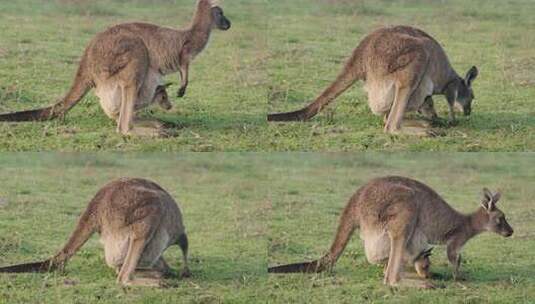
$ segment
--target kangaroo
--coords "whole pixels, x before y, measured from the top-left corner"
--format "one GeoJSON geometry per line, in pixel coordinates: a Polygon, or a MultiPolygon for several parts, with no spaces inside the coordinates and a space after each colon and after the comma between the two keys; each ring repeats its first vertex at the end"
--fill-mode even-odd
{"type": "MultiPolygon", "coordinates": [[[[412,262],[418,259],[425,264],[421,254],[427,252],[430,244],[446,244],[448,260],[453,267],[453,278],[458,278],[461,261],[460,251],[468,240],[485,231],[494,232],[505,237],[513,235],[513,230],[506,220],[503,212],[495,207],[501,196],[499,192],[494,194],[486,188],[483,191],[483,198],[480,208],[470,214],[460,213],[447,204],[436,192],[426,185],[410,178],[395,176],[373,179],[362,187],[351,197],[340,218],[338,230],[330,249],[321,259],[315,261],[285,265],[268,268],[268,272],[275,273],[300,272],[319,272],[332,268],[345,248],[355,230],[359,228],[367,260],[371,263],[379,263],[387,261],[383,283],[392,286],[402,285],[401,276],[403,264],[412,262]]],[[[405,285],[426,288],[434,288],[432,284],[424,280],[405,280],[405,285]]]]}
{"type": "Polygon", "coordinates": [[[335,81],[328,87],[309,105],[298,111],[268,115],[268,121],[288,121],[309,120],[357,81],[362,80],[366,82],[364,87],[368,94],[368,104],[374,114],[384,116],[385,120],[384,131],[388,133],[400,133],[424,136],[432,134],[426,122],[408,122],[403,126],[402,122],[406,112],[419,111],[429,119],[433,120],[437,118],[432,99],[432,95],[445,95],[449,106],[449,122],[453,125],[456,121],[454,107],[460,107],[465,115],[470,115],[473,96],[472,83],[478,75],[478,69],[474,66],[469,70],[464,78],[460,77],[451,66],[445,51],[435,39],[421,30],[407,26],[382,27],[364,38],[353,52],[335,81]]]}
{"type": "Polygon", "coordinates": [[[53,119],[64,115],[77,103],[81,100],[90,89],[95,88],[96,94],[100,99],[100,104],[106,115],[117,122],[117,131],[124,135],[158,136],[165,135],[162,124],[154,120],[150,120],[152,127],[145,126],[146,122],[135,117],[136,111],[149,105],[154,99],[156,88],[161,84],[163,76],[178,71],[181,77],[181,85],[177,96],[184,97],[189,79],[189,64],[207,45],[212,29],[228,30],[232,23],[225,17],[222,9],[216,5],[215,0],[198,0],[196,11],[191,24],[185,29],[177,30],[146,23],[128,23],[116,25],[96,35],[88,45],[83,55],[71,89],[61,101],[51,106],[39,109],[0,115],[0,121],[40,121],[53,119]]]}
{"type": "Polygon", "coordinates": [[[182,218],[181,210],[174,200],[165,190],[155,183],[148,180],[136,178],[122,178],[109,183],[99,190],[79,219],[76,228],[63,248],[56,255],[44,261],[17,265],[0,268],[0,272],[44,272],[64,269],[67,262],[96,231],[100,234],[100,239],[104,246],[106,264],[114,269],[118,275],[117,282],[125,286],[131,285],[160,286],[163,276],[169,274],[171,270],[161,254],[170,246],[176,244],[181,248],[183,255],[183,264],[182,276],[186,277],[190,275],[187,261],[188,245],[188,240],[182,218]]]}

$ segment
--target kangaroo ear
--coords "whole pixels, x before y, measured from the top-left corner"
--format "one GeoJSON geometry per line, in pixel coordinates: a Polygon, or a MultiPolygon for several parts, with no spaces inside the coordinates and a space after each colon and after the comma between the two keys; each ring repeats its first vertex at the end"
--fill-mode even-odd
{"type": "Polygon", "coordinates": [[[479,73],[477,67],[475,66],[473,66],[467,73],[465,77],[465,81],[467,85],[468,86],[470,87],[474,79],[476,79],[479,73]]]}
{"type": "Polygon", "coordinates": [[[494,205],[493,200],[494,200],[494,196],[491,191],[487,188],[483,188],[483,199],[481,203],[481,206],[486,210],[490,212],[491,211],[492,211],[494,205]]]}
{"type": "Polygon", "coordinates": [[[501,192],[497,191],[499,192],[496,192],[493,196],[492,200],[495,205],[500,199],[501,197],[501,192]]]}

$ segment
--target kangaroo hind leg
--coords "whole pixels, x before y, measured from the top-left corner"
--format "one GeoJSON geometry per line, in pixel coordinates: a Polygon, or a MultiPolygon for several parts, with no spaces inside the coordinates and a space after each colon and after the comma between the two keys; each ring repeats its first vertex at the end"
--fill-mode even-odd
{"type": "Polygon", "coordinates": [[[119,272],[117,279],[119,283],[126,286],[130,285],[159,286],[162,281],[158,278],[145,278],[141,281],[133,277],[133,275],[144,253],[145,248],[154,236],[155,232],[159,225],[160,220],[158,207],[148,206],[143,209],[136,212],[148,214],[147,216],[130,225],[130,231],[129,242],[126,256],[119,272]]]}
{"type": "Polygon", "coordinates": [[[413,100],[416,99],[426,98],[421,96],[419,88],[426,71],[429,59],[427,52],[422,48],[416,48],[408,54],[404,55],[406,58],[410,58],[410,62],[405,66],[398,70],[392,73],[396,75],[394,101],[387,118],[384,129],[385,133],[414,135],[423,136],[430,136],[428,129],[424,127],[410,124],[404,125],[402,124],[405,114],[413,104],[422,104],[424,100],[413,100]]]}
{"type": "Polygon", "coordinates": [[[390,242],[390,251],[384,279],[384,284],[394,287],[401,286],[425,288],[434,288],[431,284],[423,280],[417,280],[405,278],[402,281],[402,277],[405,262],[404,258],[411,255],[408,249],[412,244],[417,220],[409,202],[400,202],[398,206],[390,206],[397,210],[396,214],[390,217],[386,225],[390,242]]]}

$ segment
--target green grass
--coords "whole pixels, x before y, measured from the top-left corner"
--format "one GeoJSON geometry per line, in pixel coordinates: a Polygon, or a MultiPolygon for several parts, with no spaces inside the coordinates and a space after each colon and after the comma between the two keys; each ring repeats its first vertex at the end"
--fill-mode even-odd
{"type": "MultiPolygon", "coordinates": [[[[19,153],[0,155],[0,237],[0,265],[32,261],[49,257],[60,249],[74,228],[77,218],[100,187],[112,179],[124,176],[144,177],[155,181],[165,188],[179,202],[190,241],[190,267],[194,277],[184,280],[177,278],[169,279],[169,284],[176,286],[168,289],[132,288],[124,290],[116,284],[116,274],[104,263],[104,253],[96,235],[77,253],[67,265],[65,273],[37,274],[0,274],[0,303],[241,303],[251,303],[262,294],[267,278],[266,223],[269,207],[265,192],[266,162],[261,162],[259,157],[252,154],[183,154],[179,155],[161,154],[120,155],[116,154],[87,155],[67,154],[33,154],[19,153]]],[[[178,271],[181,264],[181,251],[176,245],[167,250],[165,255],[172,268],[178,271]]]]}
{"type": "MultiPolygon", "coordinates": [[[[41,123],[0,124],[0,149],[14,151],[58,150],[67,151],[109,150],[146,151],[172,151],[255,150],[263,143],[261,135],[265,130],[266,99],[264,59],[267,51],[266,36],[257,34],[266,28],[265,16],[258,1],[241,0],[224,3],[224,9],[227,16],[233,23],[231,30],[225,32],[215,31],[207,48],[193,63],[190,70],[190,85],[184,98],[176,98],[179,79],[178,73],[165,79],[176,83],[169,90],[175,108],[169,112],[158,109],[146,115],[152,115],[174,125],[177,136],[169,139],[125,138],[115,133],[115,123],[107,118],[99,106],[97,97],[92,92],[66,116],[66,120],[41,123]]],[[[184,0],[125,1],[121,0],[18,0],[0,2],[0,112],[33,108],[54,103],[65,94],[71,84],[80,57],[86,45],[95,34],[114,24],[132,21],[144,21],[177,28],[187,25],[192,17],[195,2],[184,0]]]]}
{"type": "MultiPolygon", "coordinates": [[[[115,133],[115,124],[104,115],[93,92],[66,116],[66,120],[40,123],[0,124],[0,149],[12,151],[85,151],[108,150],[139,151],[343,151],[367,150],[456,151],[531,151],[535,149],[535,81],[533,51],[535,47],[535,22],[532,17],[535,5],[532,1],[522,0],[429,1],[315,0],[270,1],[264,0],[237,0],[224,3],[225,14],[234,22],[231,31],[214,33],[210,45],[191,66],[191,84],[185,99],[174,98],[177,84],[170,89],[175,107],[170,113],[157,109],[146,113],[171,123],[177,136],[165,139],[125,138],[115,133]],[[481,73],[474,85],[476,100],[471,118],[460,117],[460,125],[442,130],[446,135],[435,138],[424,138],[385,135],[382,131],[382,119],[371,114],[361,84],[357,84],[317,117],[306,123],[266,123],[266,113],[298,109],[315,97],[334,79],[345,59],[365,35],[377,27],[390,24],[407,24],[422,28],[443,44],[453,65],[462,76],[473,65],[477,65],[481,73]]],[[[70,86],[80,55],[88,41],[98,32],[113,24],[134,20],[151,22],[167,26],[180,27],[188,23],[193,10],[193,1],[179,0],[95,0],[17,0],[0,2],[0,112],[33,108],[53,103],[65,93],[70,86]]],[[[446,116],[446,101],[441,97],[436,99],[440,116],[446,116]]],[[[177,82],[177,74],[166,79],[177,82]]]]}
{"type": "MultiPolygon", "coordinates": [[[[474,82],[475,97],[472,116],[468,118],[462,117],[458,126],[445,129],[445,136],[425,139],[414,137],[384,135],[382,131],[382,117],[373,116],[367,104],[367,97],[360,82],[350,89],[319,115],[307,123],[294,123],[270,124],[265,141],[273,150],[341,151],[364,150],[460,151],[532,151],[535,147],[535,81],[533,50],[535,46],[535,22],[532,16],[535,6],[534,1],[518,0],[507,1],[487,0],[464,1],[460,0],[443,1],[415,0],[404,1],[370,0],[297,0],[270,2],[268,41],[272,54],[267,66],[269,82],[269,112],[279,112],[298,109],[307,104],[335,79],[345,60],[365,35],[380,26],[402,24],[419,27],[435,37],[445,49],[454,68],[463,76],[473,64],[479,67],[481,76],[474,82]]],[[[447,117],[446,100],[438,96],[435,100],[440,117],[447,117]]]]}
{"type": "Polygon", "coordinates": [[[535,249],[533,198],[535,194],[533,187],[535,158],[531,154],[455,153],[451,154],[407,153],[400,155],[368,154],[299,154],[275,155],[271,157],[273,164],[270,174],[272,209],[268,235],[269,243],[268,258],[271,265],[316,259],[328,250],[336,229],[338,216],[350,197],[360,186],[373,177],[395,174],[416,178],[431,186],[458,210],[469,212],[478,208],[481,198],[481,190],[484,186],[494,190],[500,189],[503,194],[499,207],[506,213],[509,223],[516,229],[513,237],[507,239],[488,232],[469,241],[463,250],[462,274],[466,277],[466,281],[454,282],[448,265],[444,246],[437,246],[432,257],[432,271],[440,277],[433,282],[446,288],[427,291],[412,289],[391,290],[382,284],[382,267],[368,264],[364,255],[361,243],[357,235],[353,237],[332,273],[306,274],[269,275],[269,298],[271,302],[284,303],[532,303],[535,296],[535,263],[532,258],[532,253],[535,249]]]}

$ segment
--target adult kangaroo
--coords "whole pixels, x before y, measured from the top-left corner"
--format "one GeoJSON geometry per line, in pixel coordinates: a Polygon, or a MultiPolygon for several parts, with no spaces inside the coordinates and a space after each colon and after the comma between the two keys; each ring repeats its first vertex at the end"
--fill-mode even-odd
{"type": "Polygon", "coordinates": [[[455,123],[455,105],[461,107],[465,115],[470,115],[473,96],[472,84],[478,73],[477,67],[473,67],[467,72],[465,77],[461,78],[452,67],[444,50],[436,40],[426,33],[419,29],[407,26],[382,27],[364,38],[347,61],[342,71],[333,83],[322,92],[316,100],[304,108],[298,111],[268,115],[268,121],[280,121],[307,120],[313,117],[337,97],[359,80],[366,81],[365,88],[368,94],[368,104],[374,114],[384,116],[385,120],[384,131],[390,133],[401,133],[417,135],[430,135],[429,124],[422,122],[414,122],[407,124],[402,124],[405,113],[411,111],[419,111],[430,119],[436,119],[437,115],[433,105],[432,95],[445,95],[449,106],[449,123],[455,123]]]}
{"type": "Polygon", "coordinates": [[[117,122],[117,131],[125,135],[138,135],[155,136],[164,135],[162,124],[155,120],[142,121],[134,116],[136,111],[147,106],[153,102],[157,88],[161,85],[163,76],[178,71],[181,77],[181,86],[178,92],[179,97],[184,96],[188,84],[190,63],[206,46],[213,28],[228,30],[232,23],[224,16],[223,11],[213,0],[198,0],[196,11],[190,25],[184,29],[178,30],[146,23],[128,23],[116,25],[96,35],[88,45],[82,57],[71,89],[61,101],[51,106],[40,109],[4,114],[0,115],[0,121],[40,121],[53,119],[66,114],[91,88],[95,88],[96,94],[100,99],[101,106],[107,116],[117,122]]]}
{"type": "Polygon", "coordinates": [[[123,178],[109,183],[99,190],[79,219],[76,227],[66,244],[56,255],[44,261],[17,265],[0,268],[0,272],[45,272],[63,268],[67,262],[96,231],[100,234],[100,239],[104,246],[106,264],[115,269],[118,275],[117,282],[123,285],[160,286],[162,278],[171,271],[162,254],[169,246],[177,244],[181,249],[183,254],[183,276],[190,276],[187,262],[188,240],[182,218],[181,210],[175,201],[165,190],[155,183],[144,179],[132,178],[123,178]]]}
{"type": "Polygon", "coordinates": [[[333,267],[349,241],[355,229],[359,228],[367,259],[371,263],[387,262],[384,279],[384,283],[392,286],[403,285],[432,288],[432,283],[420,280],[401,280],[402,264],[413,262],[421,257],[422,252],[426,252],[431,244],[446,244],[448,260],[453,267],[454,278],[458,277],[461,260],[460,251],[468,240],[485,231],[493,232],[509,238],[513,233],[513,229],[506,220],[503,212],[496,207],[501,195],[484,188],[481,206],[472,214],[462,214],[455,210],[442,199],[434,190],[422,183],[406,177],[390,176],[371,180],[353,195],[341,215],[337,232],[330,249],[321,259],[315,261],[272,267],[267,270],[272,273],[303,272],[320,272],[333,267]]]}

